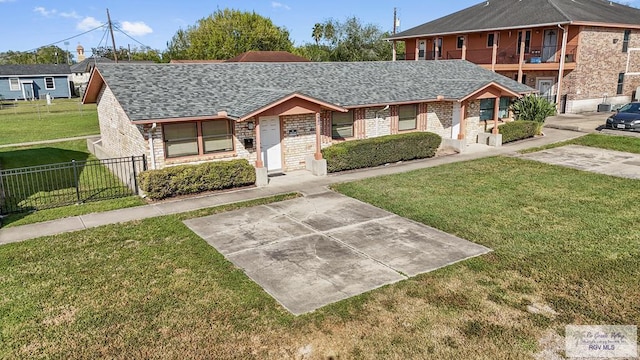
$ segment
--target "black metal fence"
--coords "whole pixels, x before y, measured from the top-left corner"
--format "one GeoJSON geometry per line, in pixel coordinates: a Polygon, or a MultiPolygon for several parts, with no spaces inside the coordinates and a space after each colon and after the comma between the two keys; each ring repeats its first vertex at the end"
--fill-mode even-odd
{"type": "Polygon", "coordinates": [[[0,170],[0,214],[14,213],[32,211],[94,201],[124,197],[138,194],[137,174],[147,169],[145,155],[128,157],[97,160],[77,161],[4,170],[0,170]]]}

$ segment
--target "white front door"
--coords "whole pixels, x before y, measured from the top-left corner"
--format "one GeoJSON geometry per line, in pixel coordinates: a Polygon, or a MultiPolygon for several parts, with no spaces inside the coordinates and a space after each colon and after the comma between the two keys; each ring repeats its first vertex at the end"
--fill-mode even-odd
{"type": "Polygon", "coordinates": [[[555,99],[553,95],[553,88],[555,80],[556,79],[544,79],[538,78],[536,82],[537,84],[536,88],[539,92],[540,96],[545,98],[550,101],[555,101],[555,99]]]}
{"type": "Polygon", "coordinates": [[[453,104],[453,112],[452,123],[451,138],[455,140],[456,139],[457,139],[460,132],[461,112],[461,103],[455,102],[453,104]]]}
{"type": "Polygon", "coordinates": [[[259,119],[260,123],[260,136],[262,159],[268,171],[275,171],[282,170],[282,158],[280,132],[280,121],[278,116],[271,116],[269,117],[262,117],[259,119]]]}

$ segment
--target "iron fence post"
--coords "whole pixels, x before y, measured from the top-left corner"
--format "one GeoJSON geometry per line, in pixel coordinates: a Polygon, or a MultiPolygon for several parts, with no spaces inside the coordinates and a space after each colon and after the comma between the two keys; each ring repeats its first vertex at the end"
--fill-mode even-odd
{"type": "Polygon", "coordinates": [[[133,170],[133,174],[134,190],[136,195],[139,195],[138,185],[137,180],[136,165],[136,161],[134,156],[131,156],[131,162],[133,170]]]}
{"type": "Polygon", "coordinates": [[[75,184],[76,188],[77,202],[80,203],[81,201],[79,187],[79,179],[77,169],[77,165],[75,160],[72,160],[73,169],[74,175],[75,184]]]}

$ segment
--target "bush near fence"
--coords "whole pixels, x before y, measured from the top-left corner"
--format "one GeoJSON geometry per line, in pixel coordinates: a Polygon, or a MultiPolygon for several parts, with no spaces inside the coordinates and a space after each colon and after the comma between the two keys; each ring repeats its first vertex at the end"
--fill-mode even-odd
{"type": "Polygon", "coordinates": [[[334,172],[361,168],[372,167],[394,162],[433,157],[442,140],[440,136],[434,133],[424,132],[412,132],[412,133],[392,135],[385,136],[361,140],[347,141],[333,145],[322,150],[323,157],[327,160],[327,168],[328,172],[334,172]]]}
{"type": "Polygon", "coordinates": [[[513,121],[499,126],[498,130],[501,135],[502,133],[502,143],[506,143],[523,139],[534,137],[539,131],[540,123],[533,121],[513,121]]]}
{"type": "Polygon", "coordinates": [[[152,200],[159,200],[175,196],[193,194],[209,191],[240,187],[255,184],[256,176],[254,167],[245,159],[227,161],[211,162],[197,165],[183,165],[156,170],[151,170],[141,173],[139,179],[141,188],[152,200]]]}

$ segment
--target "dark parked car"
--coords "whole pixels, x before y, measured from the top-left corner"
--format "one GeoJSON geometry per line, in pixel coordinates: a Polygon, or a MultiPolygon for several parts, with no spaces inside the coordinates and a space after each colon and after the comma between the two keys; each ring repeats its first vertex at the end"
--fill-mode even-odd
{"type": "Polygon", "coordinates": [[[623,106],[614,114],[607,119],[605,127],[611,129],[615,129],[636,131],[640,131],[640,102],[633,102],[623,106]]]}

